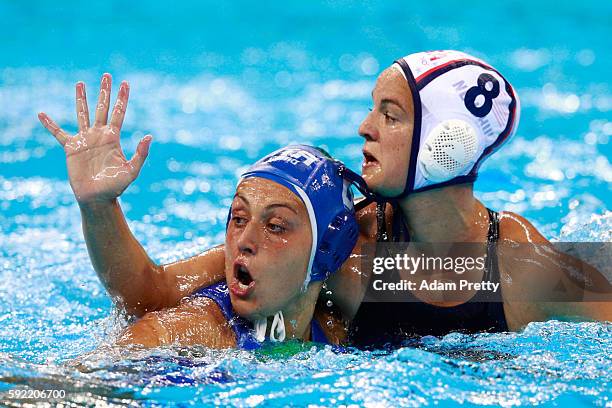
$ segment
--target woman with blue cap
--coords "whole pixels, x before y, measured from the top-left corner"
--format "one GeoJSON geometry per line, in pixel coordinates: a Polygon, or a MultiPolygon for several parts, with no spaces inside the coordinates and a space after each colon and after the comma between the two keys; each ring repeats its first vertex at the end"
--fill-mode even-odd
{"type": "MultiPolygon", "coordinates": [[[[313,316],[322,281],[338,269],[350,254],[357,239],[358,229],[355,218],[349,170],[318,149],[303,145],[288,146],[264,157],[242,174],[228,214],[224,249],[207,252],[205,256],[166,266],[155,265],[134,238],[126,225],[116,199],[138,174],[148,151],[150,137],[144,137],[131,161],[126,160],[119,144],[119,134],[127,101],[128,84],[122,84],[110,123],[106,123],[111,78],[104,75],[94,126],[90,126],[83,84],[77,84],[77,109],[80,132],[70,137],[43,113],[38,117],[65,148],[71,185],[81,209],[86,240],[93,264],[111,294],[147,294],[126,310],[142,318],[120,335],[119,344],[137,344],[148,346],[171,344],[199,344],[217,348],[234,347],[254,349],[265,340],[300,339],[327,343],[331,341],[313,316]],[[202,266],[201,273],[211,268],[223,271],[225,280],[208,287],[191,267],[202,266]],[[142,271],[121,276],[126,267],[142,271]]],[[[126,305],[121,297],[119,305],[126,305]]]]}
{"type": "Polygon", "coordinates": [[[256,349],[264,340],[281,341],[288,339],[300,339],[323,343],[330,342],[313,315],[323,280],[338,269],[350,254],[358,235],[350,183],[343,176],[347,171],[342,165],[311,146],[295,145],[274,152],[259,161],[242,174],[228,216],[225,245],[225,280],[201,289],[175,307],[147,314],[121,336],[119,344],[141,344],[147,346],[156,346],[166,344],[199,344],[214,347],[238,347],[244,349],[256,349]]]}

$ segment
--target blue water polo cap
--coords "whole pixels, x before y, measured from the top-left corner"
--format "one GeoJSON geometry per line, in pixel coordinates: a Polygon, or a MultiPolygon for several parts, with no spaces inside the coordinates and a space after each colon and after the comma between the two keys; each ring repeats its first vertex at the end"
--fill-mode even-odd
{"type": "Polygon", "coordinates": [[[313,243],[304,288],[312,281],[324,280],[331,273],[337,271],[351,253],[358,237],[358,228],[355,216],[351,186],[360,177],[348,169],[339,161],[333,159],[317,148],[305,145],[291,145],[274,152],[259,160],[241,175],[241,180],[253,177],[265,178],[287,187],[300,198],[306,207],[311,225],[313,243]]]}

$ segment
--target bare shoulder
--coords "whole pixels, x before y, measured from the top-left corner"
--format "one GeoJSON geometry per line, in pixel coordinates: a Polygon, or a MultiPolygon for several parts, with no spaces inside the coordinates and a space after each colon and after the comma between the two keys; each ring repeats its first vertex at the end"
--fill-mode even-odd
{"type": "Polygon", "coordinates": [[[177,307],[165,310],[166,314],[162,317],[162,321],[175,332],[175,340],[182,344],[198,344],[216,348],[226,348],[235,346],[235,341],[233,332],[228,322],[217,303],[209,298],[201,296],[192,296],[183,300],[177,307]]]}
{"type": "Polygon", "coordinates": [[[226,325],[228,322],[217,303],[212,299],[202,296],[192,296],[187,298],[186,298],[176,307],[174,311],[180,314],[190,315],[190,316],[219,326],[226,325]]]}
{"type": "Polygon", "coordinates": [[[506,317],[510,328],[516,330],[533,321],[540,321],[552,318],[567,318],[603,320],[609,320],[612,312],[612,306],[607,295],[612,292],[606,278],[600,271],[579,259],[560,251],[541,234],[537,230],[529,221],[517,214],[506,212],[500,215],[500,245],[498,245],[499,264],[506,317]]]}
{"type": "Polygon", "coordinates": [[[540,273],[541,260],[538,260],[537,252],[534,244],[544,244],[549,243],[530,222],[520,215],[510,212],[499,212],[499,220],[498,263],[500,276],[501,290],[504,301],[504,310],[508,326],[512,330],[518,330],[530,322],[546,320],[547,314],[532,301],[545,295],[533,294],[529,296],[525,295],[527,289],[531,290],[548,286],[547,282],[554,280],[547,274],[540,273]]]}
{"type": "Polygon", "coordinates": [[[139,344],[149,347],[174,344],[185,345],[201,345],[216,348],[227,348],[235,346],[235,338],[232,330],[219,307],[214,301],[205,297],[193,296],[183,300],[177,306],[154,312],[147,313],[127,330],[121,337],[118,344],[139,344]]]}
{"type": "Polygon", "coordinates": [[[499,237],[497,249],[500,271],[502,275],[502,281],[513,282],[507,289],[503,283],[502,288],[508,293],[514,290],[521,292],[524,285],[532,287],[536,280],[543,278],[543,271],[549,271],[548,264],[551,258],[545,257],[540,249],[547,248],[552,244],[525,218],[515,213],[502,211],[499,215],[499,237]]]}
{"type": "Polygon", "coordinates": [[[515,213],[503,211],[499,213],[499,222],[500,238],[501,242],[508,241],[516,242],[539,243],[548,243],[548,240],[525,218],[515,213]]]}

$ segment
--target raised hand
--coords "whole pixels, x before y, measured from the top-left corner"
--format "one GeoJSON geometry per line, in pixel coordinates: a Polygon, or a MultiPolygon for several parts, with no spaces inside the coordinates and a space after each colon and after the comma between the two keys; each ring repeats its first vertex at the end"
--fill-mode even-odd
{"type": "Polygon", "coordinates": [[[43,125],[57,140],[63,146],[66,156],[68,172],[71,187],[80,205],[93,205],[112,201],[119,196],[138,175],[148,154],[152,138],[149,134],[138,143],[136,152],[130,160],[126,159],[120,144],[120,132],[126,112],[129,94],[129,85],[125,81],[121,83],[116,103],[111,114],[110,123],[107,123],[110,102],[111,84],[111,74],[104,74],[101,81],[100,92],[96,109],[94,123],[91,127],[84,83],[80,82],[76,84],[76,107],[78,126],[78,134],[70,136],[43,112],[37,115],[43,125]]]}

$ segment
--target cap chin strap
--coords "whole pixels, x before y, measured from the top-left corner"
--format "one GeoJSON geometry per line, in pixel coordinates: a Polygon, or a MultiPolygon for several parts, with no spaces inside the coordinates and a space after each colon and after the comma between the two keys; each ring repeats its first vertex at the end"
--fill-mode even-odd
{"type": "Polygon", "coordinates": [[[339,174],[357,188],[366,198],[378,202],[385,201],[388,199],[368,189],[366,182],[364,181],[362,177],[348,168],[342,163],[338,162],[339,164],[339,174]]]}
{"type": "MultiPolygon", "coordinates": [[[[273,342],[280,342],[285,340],[286,334],[283,314],[281,310],[274,315],[270,331],[270,340],[273,342]]],[[[266,337],[267,327],[269,318],[265,317],[258,320],[254,322],[255,336],[257,341],[261,342],[265,341],[266,337]]]]}
{"type": "Polygon", "coordinates": [[[405,189],[402,193],[396,196],[390,197],[383,197],[381,201],[392,202],[397,201],[406,197],[412,194],[441,188],[449,186],[461,184],[474,182],[477,178],[477,174],[470,174],[463,176],[459,176],[446,181],[434,184],[414,190],[409,190],[405,189]]]}

